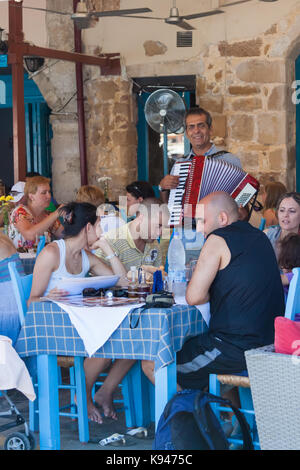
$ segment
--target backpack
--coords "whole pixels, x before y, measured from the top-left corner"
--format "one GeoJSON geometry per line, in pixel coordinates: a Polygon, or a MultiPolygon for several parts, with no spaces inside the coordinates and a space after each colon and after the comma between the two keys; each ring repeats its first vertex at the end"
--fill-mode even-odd
{"type": "Polygon", "coordinates": [[[243,437],[243,450],[253,450],[253,444],[248,424],[244,416],[240,411],[232,405],[231,401],[199,390],[184,390],[175,394],[173,398],[167,403],[158,423],[152,450],[229,450],[229,443],[220,422],[211,407],[211,403],[217,403],[223,406],[230,406],[239,422],[243,437]]]}

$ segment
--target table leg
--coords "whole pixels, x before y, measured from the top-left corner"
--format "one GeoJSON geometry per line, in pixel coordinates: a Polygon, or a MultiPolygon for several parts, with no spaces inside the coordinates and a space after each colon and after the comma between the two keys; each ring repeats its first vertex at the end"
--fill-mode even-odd
{"type": "Polygon", "coordinates": [[[166,405],[169,400],[177,391],[177,385],[176,362],[176,358],[174,358],[174,361],[167,366],[161,368],[155,372],[155,428],[157,428],[158,422],[163,411],[166,405]]]}
{"type": "Polygon", "coordinates": [[[38,389],[39,411],[40,446],[40,450],[60,450],[60,435],[59,412],[58,380],[57,365],[57,356],[43,354],[37,356],[38,389]]]}

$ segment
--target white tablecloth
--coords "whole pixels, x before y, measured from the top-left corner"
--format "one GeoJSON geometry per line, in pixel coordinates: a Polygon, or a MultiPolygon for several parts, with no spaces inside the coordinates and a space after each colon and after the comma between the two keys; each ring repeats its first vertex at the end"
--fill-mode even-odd
{"type": "Polygon", "coordinates": [[[62,302],[54,301],[57,305],[68,313],[71,321],[84,343],[85,348],[90,357],[109,339],[109,338],[118,327],[131,309],[144,305],[142,303],[132,304],[124,306],[110,307],[75,307],[62,302]]]}
{"type": "Polygon", "coordinates": [[[11,339],[5,336],[0,336],[0,390],[5,390],[16,389],[23,393],[29,400],[33,401],[36,397],[30,376],[24,362],[13,348],[11,339]]]}

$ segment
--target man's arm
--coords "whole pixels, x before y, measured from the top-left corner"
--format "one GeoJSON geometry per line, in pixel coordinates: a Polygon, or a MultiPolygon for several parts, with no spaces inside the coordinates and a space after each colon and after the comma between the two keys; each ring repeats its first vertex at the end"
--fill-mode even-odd
{"type": "Polygon", "coordinates": [[[229,263],[231,255],[226,243],[224,239],[215,235],[211,235],[205,243],[200,253],[196,267],[186,291],[186,299],[189,305],[199,305],[209,301],[209,290],[219,270],[224,268],[229,263]]]}

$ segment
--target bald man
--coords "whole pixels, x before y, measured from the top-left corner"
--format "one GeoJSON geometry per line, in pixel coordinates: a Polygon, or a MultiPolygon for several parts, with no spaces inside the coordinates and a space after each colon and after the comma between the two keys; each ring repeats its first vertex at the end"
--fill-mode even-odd
{"type": "Polygon", "coordinates": [[[191,305],[199,305],[209,301],[211,317],[208,332],[190,339],[184,343],[183,348],[177,355],[177,369],[178,383],[181,388],[204,389],[208,384],[209,373],[236,373],[247,369],[243,351],[273,343],[274,339],[274,318],[284,314],[285,307],[282,284],[274,252],[269,241],[263,232],[252,226],[247,222],[239,220],[238,206],[228,194],[223,192],[215,192],[202,199],[196,207],[197,230],[203,233],[206,240],[202,249],[194,272],[186,292],[186,300],[191,305]]]}

